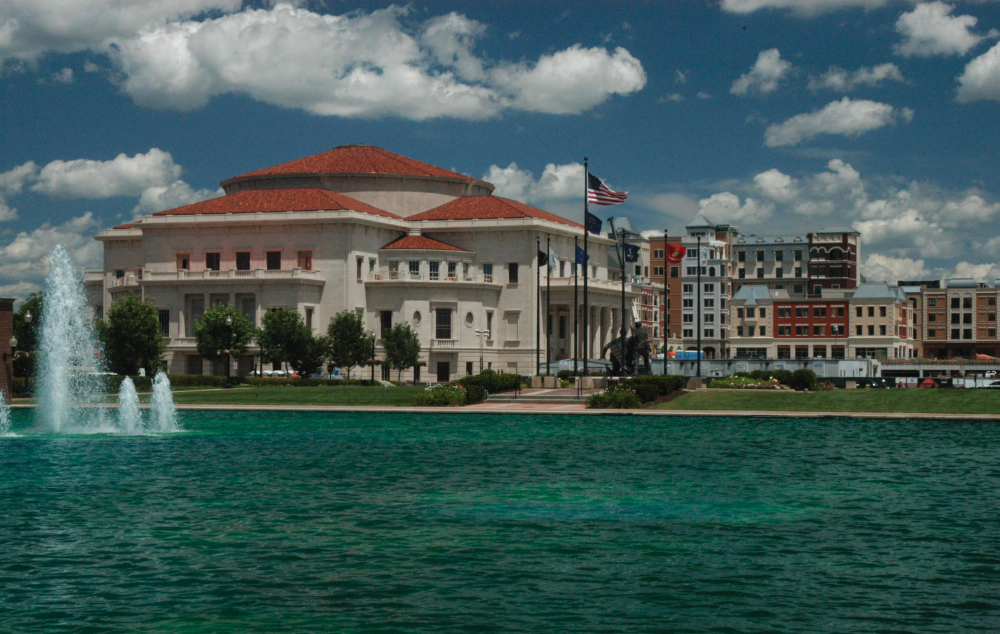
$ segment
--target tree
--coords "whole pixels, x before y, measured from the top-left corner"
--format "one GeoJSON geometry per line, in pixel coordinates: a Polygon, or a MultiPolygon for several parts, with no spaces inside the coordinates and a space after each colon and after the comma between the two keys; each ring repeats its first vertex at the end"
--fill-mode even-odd
{"type": "Polygon", "coordinates": [[[295,371],[302,377],[307,377],[322,370],[330,351],[330,340],[328,336],[310,336],[304,345],[294,351],[290,363],[295,371]]]}
{"type": "Polygon", "coordinates": [[[396,324],[385,337],[383,343],[385,354],[384,362],[391,368],[398,371],[397,381],[401,379],[402,370],[416,366],[419,361],[420,345],[417,333],[407,324],[396,324]]]}
{"type": "Polygon", "coordinates": [[[161,358],[166,348],[162,337],[156,306],[151,302],[143,301],[137,294],[129,293],[123,298],[113,303],[107,313],[107,319],[98,321],[98,334],[103,347],[109,370],[119,375],[135,375],[144,367],[151,377],[162,364],[161,358]]]}
{"type": "Polygon", "coordinates": [[[277,307],[267,311],[262,321],[262,327],[258,334],[257,340],[261,348],[261,356],[268,361],[280,363],[291,363],[295,368],[295,362],[304,356],[312,335],[297,310],[287,307],[277,307]]]}
{"type": "Polygon", "coordinates": [[[32,293],[28,298],[21,302],[13,317],[13,333],[18,341],[18,349],[30,352],[36,351],[37,345],[37,333],[40,327],[44,310],[43,295],[39,293],[32,293]],[[31,322],[27,323],[27,313],[31,313],[31,322]]]}
{"type": "Polygon", "coordinates": [[[255,330],[243,314],[228,304],[220,304],[207,311],[195,325],[194,330],[198,353],[204,358],[217,362],[223,359],[227,360],[227,376],[229,376],[230,361],[232,357],[240,357],[245,354],[253,338],[255,330]]]}
{"type": "Polygon", "coordinates": [[[370,359],[373,342],[373,336],[365,331],[361,316],[349,311],[343,311],[335,316],[331,321],[328,327],[328,334],[331,340],[331,349],[330,358],[333,364],[337,366],[346,367],[349,380],[351,366],[359,365],[370,359]]]}

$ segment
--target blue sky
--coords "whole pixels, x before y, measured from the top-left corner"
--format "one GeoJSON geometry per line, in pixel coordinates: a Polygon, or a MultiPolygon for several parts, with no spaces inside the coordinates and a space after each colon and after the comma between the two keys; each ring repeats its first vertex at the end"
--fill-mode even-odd
{"type": "Polygon", "coordinates": [[[593,171],[631,196],[619,210],[647,229],[679,231],[698,210],[757,234],[787,233],[849,222],[864,232],[864,271],[872,280],[953,276],[1000,277],[1000,195],[995,180],[1000,133],[1000,1],[917,2],[906,0],[746,0],[591,3],[549,2],[279,3],[232,0],[126,0],[116,12],[103,0],[7,0],[0,9],[0,293],[21,296],[38,288],[50,247],[65,241],[82,266],[99,266],[100,248],[91,238],[97,231],[140,215],[219,194],[218,182],[230,176],[349,143],[366,143],[494,181],[500,193],[573,218],[581,214],[582,156],[589,155],[593,171]]]}

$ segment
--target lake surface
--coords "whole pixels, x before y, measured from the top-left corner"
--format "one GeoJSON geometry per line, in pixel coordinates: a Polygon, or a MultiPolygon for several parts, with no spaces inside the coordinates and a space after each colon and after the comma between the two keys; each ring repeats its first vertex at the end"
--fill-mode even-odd
{"type": "Polygon", "coordinates": [[[30,412],[15,412],[15,438],[0,438],[0,632],[963,632],[1000,632],[1000,424],[982,422],[779,419],[180,412],[184,433],[158,437],[33,435],[30,412]]]}

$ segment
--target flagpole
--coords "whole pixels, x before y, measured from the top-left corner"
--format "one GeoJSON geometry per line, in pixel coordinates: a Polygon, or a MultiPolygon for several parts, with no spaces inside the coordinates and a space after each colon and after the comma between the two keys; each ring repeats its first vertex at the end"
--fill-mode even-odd
{"type": "Polygon", "coordinates": [[[574,236],[574,262],[573,266],[574,278],[574,303],[573,320],[574,328],[573,343],[574,373],[575,381],[579,381],[578,374],[579,332],[578,309],[578,282],[579,264],[576,260],[579,247],[578,237],[574,236]]]}
{"type": "Polygon", "coordinates": [[[551,375],[551,345],[552,325],[551,302],[551,273],[552,267],[551,254],[550,237],[547,233],[547,247],[546,251],[547,259],[546,263],[547,267],[547,284],[546,307],[546,373],[551,375]]]}
{"type": "Polygon", "coordinates": [[[540,252],[540,238],[536,236],[536,375],[541,376],[540,367],[540,323],[541,319],[540,308],[540,270],[541,260],[539,256],[540,252]]]}
{"type": "Polygon", "coordinates": [[[583,265],[584,269],[583,282],[583,300],[584,304],[583,325],[583,335],[584,339],[583,348],[583,372],[585,376],[588,372],[588,362],[590,354],[589,315],[588,274],[589,264],[588,237],[589,231],[587,227],[587,217],[589,213],[588,202],[588,188],[589,176],[588,157],[584,156],[584,163],[585,172],[584,185],[584,209],[585,213],[584,222],[584,252],[583,265]]]}
{"type": "Polygon", "coordinates": [[[697,321],[696,325],[697,339],[697,377],[701,378],[702,374],[701,355],[701,351],[702,325],[701,321],[702,317],[701,313],[702,309],[702,288],[701,277],[702,273],[701,258],[701,235],[699,234],[697,238],[697,264],[698,268],[697,281],[698,286],[697,299],[698,304],[697,309],[697,321]]]}
{"type": "MultiPolygon", "coordinates": [[[[663,261],[664,265],[663,270],[665,297],[660,300],[661,309],[665,314],[666,318],[669,318],[669,312],[663,300],[669,297],[668,268],[668,260],[667,256],[668,246],[668,229],[664,229],[664,240],[663,261]]],[[[663,346],[663,365],[662,372],[664,376],[667,374],[668,348],[668,340],[666,327],[666,319],[664,319],[660,331],[664,341],[663,346]]]]}

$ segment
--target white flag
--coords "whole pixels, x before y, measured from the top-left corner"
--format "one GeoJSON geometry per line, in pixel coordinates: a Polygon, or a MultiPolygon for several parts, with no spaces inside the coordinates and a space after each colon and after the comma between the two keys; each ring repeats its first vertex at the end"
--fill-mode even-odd
{"type": "Polygon", "coordinates": [[[548,253],[548,265],[552,270],[557,268],[558,257],[554,250],[553,250],[550,245],[548,253]]]}

